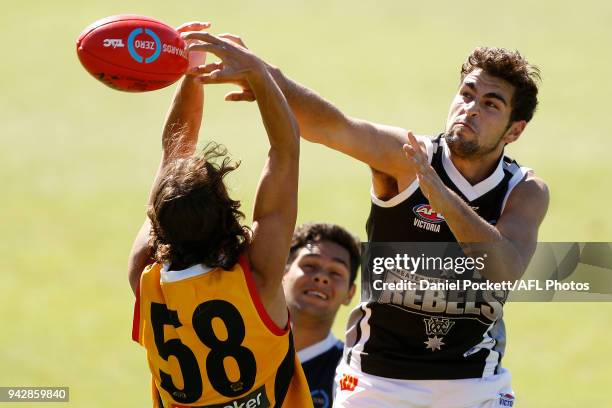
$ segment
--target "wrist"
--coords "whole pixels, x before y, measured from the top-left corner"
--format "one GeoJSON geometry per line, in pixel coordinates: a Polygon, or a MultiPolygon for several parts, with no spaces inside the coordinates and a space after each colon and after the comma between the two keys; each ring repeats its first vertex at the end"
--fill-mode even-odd
{"type": "Polygon", "coordinates": [[[195,75],[185,74],[180,85],[180,87],[184,89],[186,88],[190,90],[191,91],[201,88],[203,89],[202,83],[199,81],[199,77],[195,75]]]}
{"type": "Polygon", "coordinates": [[[459,197],[454,194],[449,188],[443,185],[441,189],[434,190],[434,194],[432,194],[429,200],[431,205],[434,209],[436,211],[444,215],[445,216],[451,212],[453,208],[454,199],[459,197]]]}
{"type": "Polygon", "coordinates": [[[279,85],[280,87],[283,83],[284,85],[285,80],[284,76],[281,70],[277,67],[270,64],[266,62],[264,62],[265,66],[267,70],[273,78],[279,85]]]}
{"type": "Polygon", "coordinates": [[[251,69],[248,74],[247,79],[250,85],[253,90],[257,89],[261,89],[267,83],[274,80],[270,73],[267,69],[264,63],[259,63],[251,69]]]}

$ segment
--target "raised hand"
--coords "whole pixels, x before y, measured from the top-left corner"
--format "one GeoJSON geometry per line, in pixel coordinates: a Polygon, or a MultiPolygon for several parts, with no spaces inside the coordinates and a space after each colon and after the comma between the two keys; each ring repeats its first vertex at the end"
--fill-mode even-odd
{"type": "MultiPolygon", "coordinates": [[[[189,68],[186,74],[188,77],[192,78],[195,76],[199,75],[197,68],[205,64],[206,56],[206,52],[189,52],[189,68]]],[[[181,33],[205,30],[211,27],[211,22],[202,22],[194,21],[182,24],[174,29],[178,32],[181,33]]],[[[187,45],[191,44],[194,40],[186,40],[187,45]]]]}
{"type": "Polygon", "coordinates": [[[408,131],[407,136],[408,142],[402,146],[406,157],[413,165],[421,191],[428,200],[430,204],[436,211],[440,211],[444,205],[443,201],[448,189],[444,184],[429,162],[426,150],[417,140],[412,131],[408,131]]]}
{"type": "Polygon", "coordinates": [[[194,68],[191,73],[200,75],[200,81],[205,84],[226,83],[232,83],[237,85],[242,89],[239,91],[232,91],[225,95],[225,101],[254,101],[255,97],[248,79],[249,75],[256,73],[266,67],[263,61],[250,52],[240,37],[232,34],[222,34],[217,36],[207,33],[190,32],[182,35],[184,39],[194,41],[189,47],[190,51],[208,51],[219,57],[221,61],[211,63],[194,68]]]}

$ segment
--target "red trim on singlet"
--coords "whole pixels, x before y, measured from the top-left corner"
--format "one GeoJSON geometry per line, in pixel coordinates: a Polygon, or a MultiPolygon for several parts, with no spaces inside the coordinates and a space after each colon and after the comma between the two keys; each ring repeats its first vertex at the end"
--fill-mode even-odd
{"type": "Polygon", "coordinates": [[[289,319],[285,328],[281,328],[271,319],[262,302],[253,277],[249,263],[245,255],[239,256],[239,263],[243,271],[252,301],[260,317],[268,329],[274,334],[278,336],[284,335],[289,331],[290,325],[289,319]]]}
{"type": "Polygon", "coordinates": [[[132,339],[139,343],[139,338],[140,338],[139,334],[140,322],[140,288],[139,285],[136,289],[136,299],[134,305],[133,319],[132,334],[132,339]]]}

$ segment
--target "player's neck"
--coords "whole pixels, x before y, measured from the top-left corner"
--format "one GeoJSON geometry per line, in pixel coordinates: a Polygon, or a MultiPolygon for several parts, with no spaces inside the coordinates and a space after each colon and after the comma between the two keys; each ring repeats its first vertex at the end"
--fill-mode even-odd
{"type": "Polygon", "coordinates": [[[474,185],[484,180],[492,174],[498,165],[503,149],[501,153],[495,152],[481,157],[477,159],[464,159],[451,154],[450,158],[454,166],[471,185],[474,185]]]}
{"type": "Polygon", "coordinates": [[[332,327],[333,321],[320,318],[314,319],[299,313],[292,312],[291,315],[292,328],[295,346],[296,350],[299,351],[319,342],[325,339],[328,335],[332,327]]]}

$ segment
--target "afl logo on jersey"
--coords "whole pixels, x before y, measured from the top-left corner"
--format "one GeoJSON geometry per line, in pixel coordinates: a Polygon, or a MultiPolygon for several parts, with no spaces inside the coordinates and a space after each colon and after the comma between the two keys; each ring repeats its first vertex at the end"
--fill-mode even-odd
{"type": "Polygon", "coordinates": [[[413,209],[414,214],[420,219],[424,221],[438,224],[439,223],[444,222],[444,217],[440,214],[433,210],[429,204],[418,204],[413,209]]]}
{"type": "Polygon", "coordinates": [[[499,395],[498,393],[499,399],[499,406],[502,407],[513,407],[515,399],[513,394],[507,393],[506,394],[500,393],[499,395]]]}

